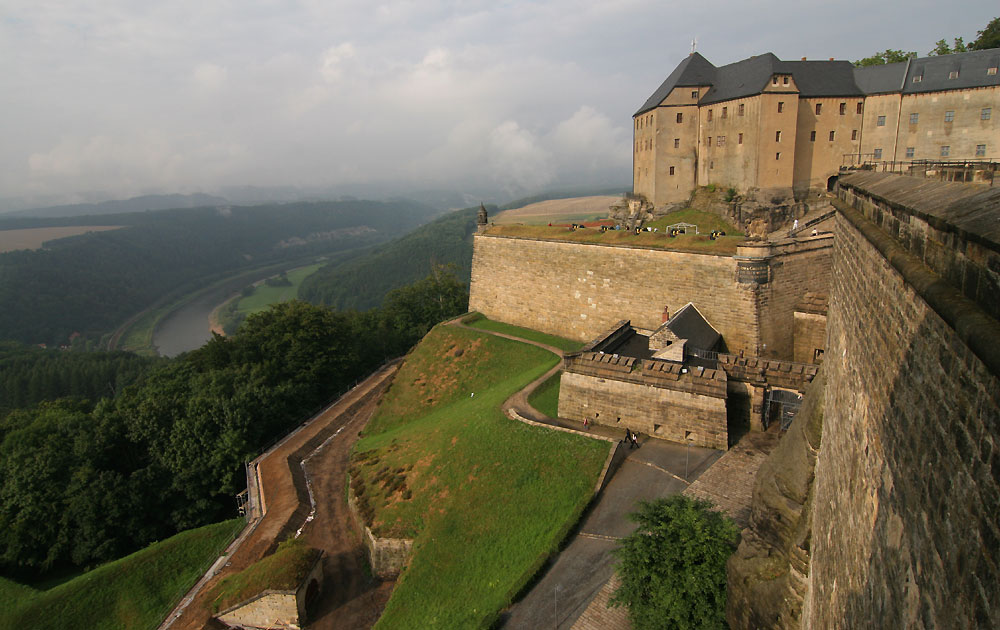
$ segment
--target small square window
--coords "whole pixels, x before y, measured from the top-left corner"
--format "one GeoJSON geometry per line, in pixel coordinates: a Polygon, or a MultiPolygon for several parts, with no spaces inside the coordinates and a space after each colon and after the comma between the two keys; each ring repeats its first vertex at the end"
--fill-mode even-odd
{"type": "Polygon", "coordinates": [[[742,104],[739,104],[738,113],[739,116],[743,116],[745,112],[745,104],[740,103],[742,104]]]}
{"type": "Polygon", "coordinates": [[[789,78],[788,76],[784,76],[783,79],[783,85],[788,85],[789,83],[789,78]]]}
{"type": "Polygon", "coordinates": [[[781,132],[780,130],[775,132],[775,140],[776,142],[780,142],[781,140],[781,132]]]}
{"type": "Polygon", "coordinates": [[[723,119],[727,118],[728,114],[728,107],[723,107],[722,110],[722,114],[721,116],[723,119]]]}
{"type": "Polygon", "coordinates": [[[776,156],[775,158],[776,160],[780,160],[780,156],[781,154],[780,152],[776,152],[776,156]]]}
{"type": "Polygon", "coordinates": [[[829,134],[829,141],[831,141],[831,142],[835,140],[835,131],[830,131],[829,134]]]}
{"type": "Polygon", "coordinates": [[[778,113],[784,112],[783,111],[784,102],[778,102],[777,107],[777,109],[778,113]]]}
{"type": "Polygon", "coordinates": [[[981,120],[990,120],[991,118],[991,107],[986,107],[981,110],[981,120]]]}
{"type": "Polygon", "coordinates": [[[854,129],[856,130],[852,130],[851,139],[852,141],[856,141],[857,140],[858,130],[854,129]]]}
{"type": "Polygon", "coordinates": [[[841,115],[845,115],[846,113],[846,103],[841,102],[839,106],[839,114],[841,115]]]}
{"type": "Polygon", "coordinates": [[[940,148],[940,156],[942,157],[946,157],[950,156],[950,146],[948,145],[942,145],[940,148]]]}
{"type": "Polygon", "coordinates": [[[680,113],[680,112],[676,114],[676,122],[678,123],[682,123],[683,119],[683,113],[680,113]]]}
{"type": "Polygon", "coordinates": [[[954,111],[952,110],[948,110],[945,112],[944,121],[947,122],[952,122],[954,119],[954,111]]]}
{"type": "Polygon", "coordinates": [[[885,126],[886,122],[886,117],[885,115],[881,115],[877,117],[877,126],[885,126]]]}
{"type": "Polygon", "coordinates": [[[698,90],[692,90],[691,94],[691,98],[696,99],[698,98],[698,90]]]}
{"type": "Polygon", "coordinates": [[[670,166],[669,169],[669,175],[673,176],[675,173],[675,168],[674,166],[670,166]]]}
{"type": "Polygon", "coordinates": [[[959,76],[959,71],[955,70],[957,71],[951,71],[950,70],[948,79],[957,79],[959,76]]]}
{"type": "Polygon", "coordinates": [[[912,124],[918,124],[919,114],[917,113],[911,113],[909,117],[909,123],[912,124]]]}
{"type": "Polygon", "coordinates": [[[989,67],[987,70],[987,75],[996,75],[998,71],[998,67],[989,67]]]}
{"type": "Polygon", "coordinates": [[[882,157],[882,152],[883,152],[882,148],[875,148],[873,152],[873,155],[874,159],[881,159],[882,157]]]}
{"type": "Polygon", "coordinates": [[[743,144],[743,133],[739,133],[738,136],[738,144],[741,145],[743,144]]]}
{"type": "Polygon", "coordinates": [[[822,110],[822,103],[816,103],[815,108],[815,113],[816,115],[820,115],[822,110]]]}
{"type": "Polygon", "coordinates": [[[674,141],[674,148],[679,148],[680,144],[680,140],[679,138],[675,138],[674,141]]]}
{"type": "Polygon", "coordinates": [[[775,75],[772,79],[772,85],[778,85],[778,77],[776,76],[775,75]]]}
{"type": "Polygon", "coordinates": [[[810,132],[810,141],[814,142],[816,138],[816,131],[814,130],[810,132]]]}
{"type": "Polygon", "coordinates": [[[915,154],[915,148],[913,147],[906,147],[905,154],[906,158],[913,158],[915,154]]]}
{"type": "Polygon", "coordinates": [[[860,115],[863,111],[863,105],[862,101],[857,103],[856,113],[860,115]]]}
{"type": "Polygon", "coordinates": [[[982,157],[986,155],[986,145],[984,144],[977,144],[976,147],[976,156],[978,157],[982,157]]]}
{"type": "Polygon", "coordinates": [[[712,121],[713,119],[713,110],[711,109],[709,109],[707,113],[707,119],[708,121],[712,121]]]}
{"type": "Polygon", "coordinates": [[[922,75],[916,75],[915,77],[914,75],[912,82],[915,83],[920,83],[922,80],[922,75]]]}

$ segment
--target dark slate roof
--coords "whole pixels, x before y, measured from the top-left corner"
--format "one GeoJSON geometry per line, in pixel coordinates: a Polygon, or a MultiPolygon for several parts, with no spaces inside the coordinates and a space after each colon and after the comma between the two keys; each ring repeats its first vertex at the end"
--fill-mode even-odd
{"type": "Polygon", "coordinates": [[[713,350],[721,337],[720,333],[709,324],[695,306],[689,302],[672,316],[665,325],[680,339],[685,339],[690,347],[705,350],[713,350]]]}
{"type": "Polygon", "coordinates": [[[1000,61],[1000,48],[991,49],[946,55],[918,58],[911,60],[903,93],[919,93],[1000,85],[1000,74],[988,75],[987,68],[996,67],[1000,61]],[[953,71],[958,71],[959,75],[956,79],[949,79],[949,74],[953,71]],[[913,83],[913,76],[923,76],[919,83],[913,83]]]}
{"type": "Polygon", "coordinates": [[[856,83],[865,94],[877,94],[899,92],[904,85],[909,62],[900,62],[896,63],[862,67],[855,67],[853,72],[856,83]]]}
{"type": "Polygon", "coordinates": [[[712,87],[701,100],[701,104],[718,102],[760,93],[774,74],[776,66],[782,62],[772,53],[766,53],[720,67],[716,72],[717,81],[713,82],[712,87]]]}
{"type": "Polygon", "coordinates": [[[639,115],[655,108],[666,98],[675,87],[712,85],[716,68],[699,53],[694,52],[683,60],[646,101],[634,116],[639,115]]]}
{"type": "Polygon", "coordinates": [[[811,97],[863,96],[864,94],[855,81],[853,64],[848,61],[790,61],[781,62],[776,72],[786,72],[792,74],[799,90],[800,96],[811,97]]]}

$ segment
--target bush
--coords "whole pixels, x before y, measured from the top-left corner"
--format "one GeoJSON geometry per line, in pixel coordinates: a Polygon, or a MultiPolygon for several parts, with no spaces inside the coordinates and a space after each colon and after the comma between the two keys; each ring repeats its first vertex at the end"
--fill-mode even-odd
{"type": "Polygon", "coordinates": [[[629,517],[639,525],[636,531],[623,539],[614,553],[621,561],[617,568],[621,583],[610,602],[614,606],[627,606],[633,630],[664,629],[725,628],[726,561],[737,545],[738,529],[727,516],[711,510],[708,502],[676,495],[668,498],[641,503],[638,511],[629,517]]]}
{"type": "Polygon", "coordinates": [[[726,191],[725,201],[730,202],[734,200],[737,196],[737,192],[735,188],[731,187],[726,191]]]}

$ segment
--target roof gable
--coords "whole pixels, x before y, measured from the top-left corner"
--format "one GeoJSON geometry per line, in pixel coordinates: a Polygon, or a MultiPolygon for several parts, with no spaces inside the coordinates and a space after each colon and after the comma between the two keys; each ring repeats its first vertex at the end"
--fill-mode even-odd
{"type": "Polygon", "coordinates": [[[683,60],[646,101],[633,116],[637,116],[655,108],[668,96],[675,87],[694,86],[704,86],[711,85],[714,79],[716,68],[699,53],[694,52],[683,60]]]}
{"type": "Polygon", "coordinates": [[[689,302],[675,313],[663,327],[673,332],[679,339],[685,339],[691,347],[703,350],[713,350],[721,337],[720,333],[712,327],[693,304],[689,302]]]}

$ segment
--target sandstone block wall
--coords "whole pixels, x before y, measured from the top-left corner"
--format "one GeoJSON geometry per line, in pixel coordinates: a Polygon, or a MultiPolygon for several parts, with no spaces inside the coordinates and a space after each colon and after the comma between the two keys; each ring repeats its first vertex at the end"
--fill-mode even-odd
{"type": "Polygon", "coordinates": [[[795,312],[793,316],[793,361],[801,363],[819,363],[822,359],[822,354],[817,357],[816,351],[825,349],[827,317],[822,314],[795,312]]]}
{"type": "Polygon", "coordinates": [[[258,598],[220,616],[220,620],[233,627],[274,628],[282,628],[299,627],[300,623],[298,602],[295,593],[280,591],[267,591],[258,598]]]}
{"type": "MultiPolygon", "coordinates": [[[[839,208],[824,371],[827,377],[822,447],[816,463],[809,588],[802,614],[803,628],[990,628],[1000,626],[1000,462],[997,433],[1000,428],[1000,383],[997,376],[997,348],[971,347],[976,339],[998,338],[996,321],[977,317],[974,303],[962,301],[963,281],[953,294],[934,281],[934,274],[895,241],[888,243],[886,233],[845,204],[839,208]]],[[[944,251],[959,244],[952,238],[921,249],[944,251]]],[[[963,247],[940,258],[959,258],[963,247]]],[[[892,216],[902,222],[898,206],[892,216]]],[[[896,232],[903,243],[914,242],[896,232]]]]}
{"type": "Polygon", "coordinates": [[[397,577],[406,565],[412,551],[413,539],[396,539],[376,537],[371,530],[365,523],[359,512],[353,490],[348,485],[348,508],[362,532],[362,538],[368,554],[373,573],[380,578],[389,579],[397,577]]]}
{"type": "Polygon", "coordinates": [[[732,257],[659,250],[477,235],[474,240],[474,252],[470,290],[470,308],[494,319],[584,341],[595,338],[623,319],[629,319],[635,327],[653,329],[660,325],[665,306],[672,312],[692,301],[723,337],[730,350],[756,353],[758,332],[756,328],[756,297],[753,290],[735,282],[736,262],[732,257]]]}

